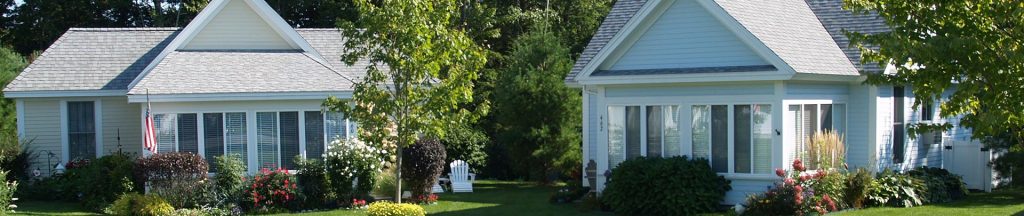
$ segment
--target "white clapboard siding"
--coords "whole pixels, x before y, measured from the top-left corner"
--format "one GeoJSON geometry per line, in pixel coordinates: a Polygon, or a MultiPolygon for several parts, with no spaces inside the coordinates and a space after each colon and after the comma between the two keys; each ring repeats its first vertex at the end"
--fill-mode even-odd
{"type": "Polygon", "coordinates": [[[646,32],[636,32],[643,35],[630,47],[626,46],[628,50],[608,69],[617,70],[668,68],[712,67],[729,66],[764,65],[768,64],[734,34],[695,1],[676,1],[659,17],[646,32]]]}
{"type": "Polygon", "coordinates": [[[242,0],[231,0],[216,17],[215,17],[202,29],[197,34],[185,47],[186,50],[231,50],[262,49],[264,50],[297,49],[292,46],[266,22],[246,3],[242,0]]]}

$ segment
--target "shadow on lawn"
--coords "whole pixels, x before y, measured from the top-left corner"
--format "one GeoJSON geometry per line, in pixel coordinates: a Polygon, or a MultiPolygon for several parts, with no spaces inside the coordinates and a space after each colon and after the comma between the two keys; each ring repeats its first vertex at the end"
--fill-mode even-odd
{"type": "Polygon", "coordinates": [[[557,188],[548,186],[539,186],[531,183],[515,182],[478,182],[474,186],[474,193],[447,193],[441,194],[441,200],[468,205],[477,205],[481,207],[471,207],[463,209],[454,209],[450,210],[440,209],[434,212],[428,211],[432,215],[448,216],[453,215],[484,215],[488,216],[507,215],[605,215],[599,212],[582,212],[572,204],[552,204],[547,201],[549,197],[557,188]]]}

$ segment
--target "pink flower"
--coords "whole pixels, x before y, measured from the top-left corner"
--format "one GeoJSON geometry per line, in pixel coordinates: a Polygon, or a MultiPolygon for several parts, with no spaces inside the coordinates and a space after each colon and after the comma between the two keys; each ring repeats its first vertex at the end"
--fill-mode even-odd
{"type": "Polygon", "coordinates": [[[797,194],[801,194],[803,191],[803,187],[799,185],[796,185],[794,188],[794,189],[797,194]]]}
{"type": "Polygon", "coordinates": [[[784,181],[785,185],[793,185],[795,182],[795,180],[791,178],[785,178],[784,181]]]}
{"type": "Polygon", "coordinates": [[[782,177],[786,176],[785,175],[785,171],[783,169],[779,168],[777,168],[775,172],[777,176],[782,177]]]}
{"type": "Polygon", "coordinates": [[[809,175],[802,175],[801,177],[800,175],[800,180],[803,181],[807,181],[811,178],[810,177],[809,175]]]}

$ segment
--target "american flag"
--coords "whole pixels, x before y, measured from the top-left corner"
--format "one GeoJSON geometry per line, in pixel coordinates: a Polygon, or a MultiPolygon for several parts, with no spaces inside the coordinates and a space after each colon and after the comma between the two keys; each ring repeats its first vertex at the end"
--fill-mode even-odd
{"type": "Polygon", "coordinates": [[[144,148],[155,154],[157,153],[157,143],[155,135],[154,119],[151,110],[151,105],[148,98],[148,89],[147,91],[147,103],[145,125],[145,129],[144,148]]]}

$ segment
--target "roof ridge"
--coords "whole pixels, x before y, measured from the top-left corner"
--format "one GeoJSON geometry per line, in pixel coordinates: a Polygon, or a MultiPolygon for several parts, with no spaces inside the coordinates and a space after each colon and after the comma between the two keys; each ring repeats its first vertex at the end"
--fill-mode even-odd
{"type": "Polygon", "coordinates": [[[97,32],[123,31],[176,31],[182,29],[178,27],[73,27],[68,30],[69,31],[97,32]]]}

